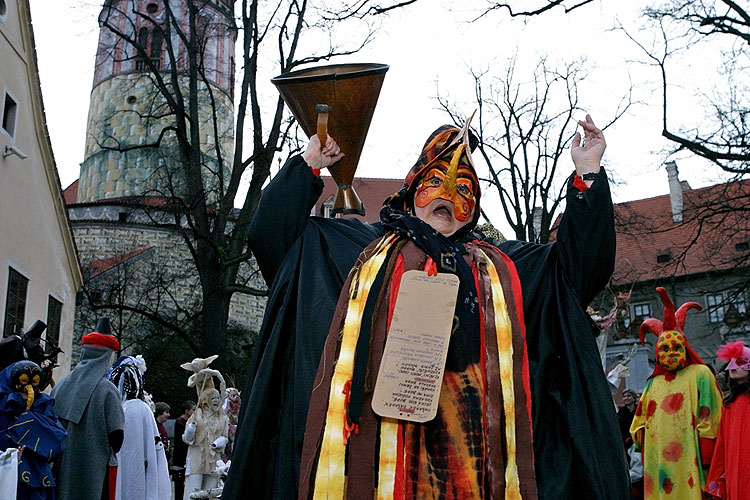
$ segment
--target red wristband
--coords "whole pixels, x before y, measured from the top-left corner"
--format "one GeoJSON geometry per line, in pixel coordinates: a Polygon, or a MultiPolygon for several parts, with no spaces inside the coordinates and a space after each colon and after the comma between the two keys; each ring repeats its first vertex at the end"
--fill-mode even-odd
{"type": "Polygon", "coordinates": [[[576,187],[581,192],[586,190],[589,188],[585,183],[583,179],[577,174],[574,177],[573,183],[574,187],[576,187]]]}
{"type": "Polygon", "coordinates": [[[321,169],[317,168],[311,168],[312,173],[316,176],[319,177],[320,177],[321,169]]]}

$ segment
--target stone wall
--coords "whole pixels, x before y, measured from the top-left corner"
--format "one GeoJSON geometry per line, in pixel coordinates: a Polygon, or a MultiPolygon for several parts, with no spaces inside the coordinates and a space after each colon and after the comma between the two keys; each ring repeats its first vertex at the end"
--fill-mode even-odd
{"type": "MultiPolygon", "coordinates": [[[[90,207],[74,206],[69,209],[72,226],[85,278],[91,278],[92,273],[98,273],[92,281],[92,289],[101,289],[103,293],[111,293],[115,289],[126,295],[125,300],[132,303],[151,304],[166,316],[179,314],[179,309],[194,310],[200,306],[201,292],[193,259],[181,236],[174,231],[163,229],[141,222],[134,222],[125,217],[120,221],[118,214],[123,213],[138,221],[139,210],[131,211],[122,206],[107,205],[90,207]],[[141,252],[113,267],[112,262],[107,263],[107,270],[102,273],[100,267],[90,267],[92,262],[135,253],[141,252]]],[[[229,322],[253,336],[260,330],[265,307],[266,298],[235,293],[230,304],[229,322]]],[[[80,336],[91,330],[99,313],[93,314],[86,305],[84,300],[80,300],[75,329],[74,342],[80,342],[80,336]]],[[[241,273],[249,278],[249,286],[264,290],[265,284],[253,261],[243,265],[241,273]]],[[[129,335],[138,335],[139,321],[130,320],[129,335]]],[[[145,214],[140,213],[141,221],[145,214]]]]}

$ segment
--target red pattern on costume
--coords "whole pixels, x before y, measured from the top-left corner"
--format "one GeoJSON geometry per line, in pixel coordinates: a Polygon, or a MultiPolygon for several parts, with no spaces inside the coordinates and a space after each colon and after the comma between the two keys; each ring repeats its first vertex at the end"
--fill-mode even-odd
{"type": "Polygon", "coordinates": [[[671,480],[672,479],[666,477],[662,483],[662,489],[663,489],[665,493],[669,494],[672,492],[674,485],[671,480]]]}
{"type": "Polygon", "coordinates": [[[652,476],[648,473],[644,473],[644,497],[647,497],[646,498],[650,496],[654,488],[654,481],[652,476]]]}
{"type": "Polygon", "coordinates": [[[674,414],[678,412],[682,407],[685,398],[682,393],[676,393],[668,396],[663,400],[661,404],[661,408],[668,414],[674,414]]]}
{"type": "Polygon", "coordinates": [[[652,400],[648,402],[646,417],[649,418],[653,417],[658,407],[657,403],[652,400]]]}
{"type": "Polygon", "coordinates": [[[673,442],[666,446],[662,452],[664,459],[671,462],[678,462],[682,456],[683,446],[677,442],[673,442]]]}
{"type": "Polygon", "coordinates": [[[711,413],[710,407],[702,406],[699,409],[699,418],[704,419],[709,417],[711,413]]]}

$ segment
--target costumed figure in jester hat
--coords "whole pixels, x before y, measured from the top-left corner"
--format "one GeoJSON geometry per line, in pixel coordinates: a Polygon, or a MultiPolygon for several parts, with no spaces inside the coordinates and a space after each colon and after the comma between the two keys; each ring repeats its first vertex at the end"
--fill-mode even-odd
{"type": "Polygon", "coordinates": [[[659,286],[657,290],[664,305],[664,319],[649,318],[643,322],[639,331],[641,344],[645,346],[645,335],[648,330],[657,335],[654,371],[649,377],[638,405],[630,431],[637,448],[643,451],[644,483],[644,499],[700,500],[705,483],[707,467],[710,463],[721,417],[721,394],[713,374],[689,345],[684,330],[688,309],[702,309],[697,302],[686,302],[675,313],[675,306],[665,289],[659,286]]]}
{"type": "MultiPolygon", "coordinates": [[[[264,321],[250,364],[231,467],[222,499],[239,500],[250,490],[260,499],[412,499],[629,498],[629,481],[615,413],[594,340],[596,332],[584,309],[610,278],[614,264],[614,225],[607,178],[600,164],[605,145],[603,135],[588,115],[580,124],[586,137],[575,136],[571,148],[577,172],[567,180],[567,206],[555,244],[539,245],[515,241],[500,243],[473,232],[480,214],[481,189],[470,151],[478,144],[468,127],[442,126],[430,135],[401,189],[383,203],[378,224],[365,224],[359,220],[309,217],[324,185],[318,174],[346,154],[330,137],[324,146],[313,136],[304,155],[291,157],[265,190],[249,232],[249,243],[270,290],[264,321]],[[457,282],[457,298],[436,306],[439,295],[406,312],[418,322],[447,309],[449,338],[434,418],[420,422],[380,415],[373,410],[373,395],[401,286],[412,271],[457,282]]],[[[418,383],[437,383],[425,376],[418,383]]]]}
{"type": "Polygon", "coordinates": [[[18,483],[16,500],[55,500],[55,482],[51,468],[51,460],[61,453],[64,447],[66,433],[53,410],[54,399],[38,390],[44,373],[37,364],[27,360],[13,363],[0,372],[0,451],[13,447],[22,449],[18,467],[18,483]]]}
{"type": "Polygon", "coordinates": [[[81,340],[81,352],[79,364],[53,388],[51,395],[55,400],[55,410],[68,434],[65,450],[58,461],[58,495],[61,500],[114,500],[117,474],[116,454],[122,445],[125,425],[121,397],[117,389],[106,377],[115,351],[119,350],[119,342],[112,334],[108,318],[99,318],[95,331],[83,336],[81,340]]]}
{"type": "Polygon", "coordinates": [[[728,362],[725,369],[729,372],[729,390],[724,399],[721,422],[705,490],[717,498],[731,500],[750,500],[750,454],[748,450],[748,441],[750,434],[750,348],[739,340],[722,346],[717,353],[718,359],[728,362]]]}

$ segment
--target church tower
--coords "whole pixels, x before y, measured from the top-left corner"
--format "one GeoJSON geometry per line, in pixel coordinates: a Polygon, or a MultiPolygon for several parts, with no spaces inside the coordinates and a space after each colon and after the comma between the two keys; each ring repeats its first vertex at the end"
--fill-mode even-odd
{"type": "MultiPolygon", "coordinates": [[[[160,80],[176,94],[173,89],[178,85],[183,96],[188,96],[187,63],[184,34],[189,34],[188,0],[106,0],[99,17],[100,30],[88,119],[84,161],[81,165],[77,202],[82,203],[134,196],[168,196],[174,194],[166,184],[173,186],[180,161],[176,149],[176,137],[170,126],[175,123],[175,117],[163,96],[157,91],[156,82],[160,80]],[[172,79],[173,68],[177,70],[178,78],[172,79]]],[[[202,151],[208,168],[216,168],[217,144],[224,160],[231,158],[233,138],[233,116],[234,50],[237,33],[233,18],[234,0],[203,0],[196,15],[196,42],[200,47],[198,100],[202,151]],[[214,111],[217,125],[214,129],[214,111]]]]}

